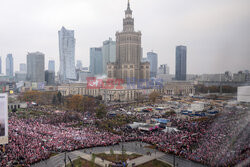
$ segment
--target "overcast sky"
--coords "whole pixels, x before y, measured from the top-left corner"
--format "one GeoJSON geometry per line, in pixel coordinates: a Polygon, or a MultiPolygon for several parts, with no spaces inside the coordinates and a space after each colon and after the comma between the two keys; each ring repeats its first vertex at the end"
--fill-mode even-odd
{"type": "MultiPolygon", "coordinates": [[[[170,73],[174,73],[175,69],[175,49],[176,45],[187,45],[187,70],[189,74],[198,73],[216,73],[223,72],[227,70],[234,72],[241,70],[250,69],[250,0],[131,0],[131,6],[135,20],[135,29],[142,31],[142,45],[145,57],[147,52],[152,50],[158,53],[158,64],[168,64],[170,67],[170,73]]],[[[5,74],[5,58],[8,53],[12,53],[14,58],[14,67],[16,72],[19,68],[19,63],[26,63],[26,58],[27,52],[42,51],[45,55],[45,64],[47,69],[48,64],[48,60],[53,59],[56,61],[56,70],[59,70],[58,31],[63,25],[65,28],[75,30],[76,46],[75,60],[82,60],[84,66],[89,66],[89,48],[101,46],[103,41],[111,37],[115,40],[115,31],[122,31],[122,21],[128,0],[0,0],[0,55],[2,58],[3,66],[2,70],[5,74]]]]}

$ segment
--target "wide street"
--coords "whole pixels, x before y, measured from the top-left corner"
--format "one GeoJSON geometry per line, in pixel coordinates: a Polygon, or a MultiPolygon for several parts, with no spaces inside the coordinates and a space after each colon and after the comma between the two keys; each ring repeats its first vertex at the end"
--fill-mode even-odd
{"type": "MultiPolygon", "coordinates": [[[[173,165],[174,157],[173,155],[165,154],[154,149],[146,148],[144,147],[148,145],[149,144],[138,142],[130,142],[126,143],[121,143],[118,145],[111,146],[105,147],[97,147],[85,149],[80,150],[67,153],[67,163],[69,163],[68,155],[72,161],[78,158],[79,157],[86,157],[86,159],[90,159],[89,158],[92,153],[97,153],[110,152],[111,147],[115,152],[121,152],[122,148],[122,144],[127,153],[135,153],[143,155],[143,157],[140,157],[136,159],[130,161],[129,166],[133,163],[136,165],[142,164],[151,160],[155,159],[163,161],[173,165]],[[151,156],[147,155],[148,152],[150,152],[151,156]]],[[[54,156],[47,160],[39,162],[39,163],[32,165],[32,167],[60,167],[64,166],[64,163],[65,153],[61,153],[55,156],[54,156]]],[[[175,156],[175,160],[176,166],[181,167],[203,167],[204,165],[196,163],[192,161],[186,160],[175,156]]],[[[103,162],[99,160],[101,159],[96,158],[95,162],[103,166],[109,162],[107,161],[103,162]]]]}

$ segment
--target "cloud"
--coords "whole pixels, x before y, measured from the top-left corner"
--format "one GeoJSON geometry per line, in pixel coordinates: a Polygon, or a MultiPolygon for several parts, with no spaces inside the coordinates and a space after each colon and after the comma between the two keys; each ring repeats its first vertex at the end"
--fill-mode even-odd
{"type": "MultiPolygon", "coordinates": [[[[157,52],[159,56],[159,64],[169,63],[172,74],[175,70],[175,46],[180,44],[188,46],[188,73],[210,73],[223,72],[226,70],[236,71],[248,68],[250,63],[249,57],[250,53],[250,0],[205,0],[201,1],[193,0],[137,0],[131,2],[131,6],[135,20],[135,29],[142,31],[142,45],[145,57],[147,51],[153,50],[157,52]]],[[[76,60],[83,60],[83,66],[89,65],[89,48],[101,46],[103,41],[110,37],[115,38],[115,31],[122,31],[122,21],[127,2],[123,0],[46,0],[9,0],[7,1],[2,1],[0,7],[0,54],[5,67],[5,56],[9,53],[13,53],[15,64],[15,70],[18,70],[19,63],[26,62],[26,56],[27,52],[38,51],[45,53],[46,59],[45,66],[50,58],[56,60],[56,69],[59,69],[58,31],[63,25],[68,29],[75,29],[76,47],[76,60]]]]}

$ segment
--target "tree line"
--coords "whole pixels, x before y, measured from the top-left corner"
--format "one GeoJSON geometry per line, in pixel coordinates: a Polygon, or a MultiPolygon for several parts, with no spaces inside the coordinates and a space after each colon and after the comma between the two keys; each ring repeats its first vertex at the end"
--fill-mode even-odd
{"type": "Polygon", "coordinates": [[[95,112],[97,116],[97,117],[101,118],[104,116],[106,116],[107,110],[105,105],[101,103],[100,98],[100,97],[95,98],[91,96],[76,95],[62,96],[61,92],[59,91],[52,92],[34,91],[28,91],[23,93],[19,96],[19,100],[21,101],[30,102],[34,102],[38,104],[39,105],[52,105],[56,107],[63,108],[65,108],[70,111],[74,111],[82,113],[87,112],[95,112]]]}
{"type": "Polygon", "coordinates": [[[227,86],[210,86],[200,85],[196,85],[195,87],[196,93],[220,93],[220,91],[223,93],[237,93],[237,87],[227,86]]]}

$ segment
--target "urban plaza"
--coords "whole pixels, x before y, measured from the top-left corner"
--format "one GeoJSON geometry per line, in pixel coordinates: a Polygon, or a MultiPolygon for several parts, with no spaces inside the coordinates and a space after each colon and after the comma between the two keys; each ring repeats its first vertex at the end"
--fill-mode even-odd
{"type": "Polygon", "coordinates": [[[244,0],[142,0],[53,0],[8,0],[0,3],[0,81],[0,167],[211,167],[250,167],[250,162],[250,11],[250,0],[244,0]]]}

